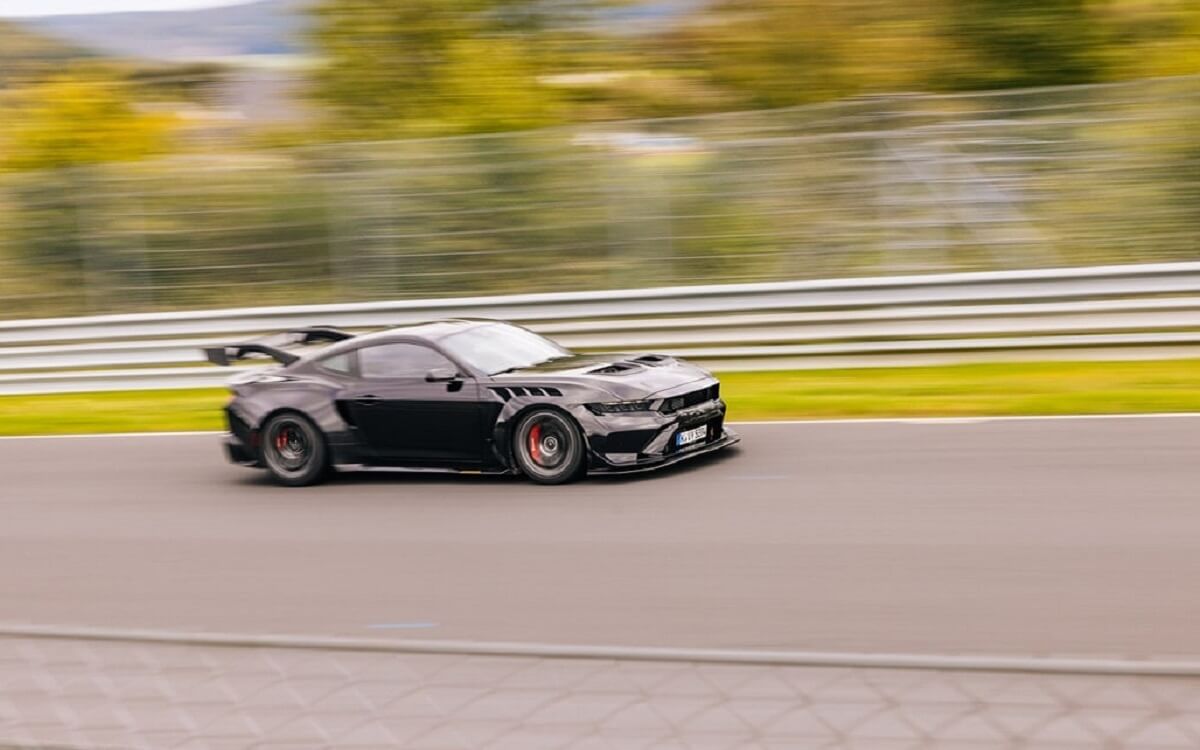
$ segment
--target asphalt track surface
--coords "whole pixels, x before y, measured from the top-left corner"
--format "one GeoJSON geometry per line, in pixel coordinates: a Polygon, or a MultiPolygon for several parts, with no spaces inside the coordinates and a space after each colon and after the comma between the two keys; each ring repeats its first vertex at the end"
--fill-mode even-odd
{"type": "Polygon", "coordinates": [[[374,474],[343,477],[321,487],[293,490],[274,487],[260,473],[224,464],[213,435],[0,440],[0,622],[234,632],[655,646],[1041,655],[1200,656],[1200,417],[1149,418],[744,425],[741,449],[641,478],[597,479],[562,488],[541,488],[513,478],[374,474]]]}

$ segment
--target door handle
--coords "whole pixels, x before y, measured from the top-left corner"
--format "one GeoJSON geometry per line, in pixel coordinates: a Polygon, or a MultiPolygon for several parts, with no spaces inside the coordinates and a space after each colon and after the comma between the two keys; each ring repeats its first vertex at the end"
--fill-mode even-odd
{"type": "Polygon", "coordinates": [[[353,398],[354,403],[361,406],[373,406],[377,405],[381,402],[380,398],[374,395],[365,395],[354,399],[353,398]]]}

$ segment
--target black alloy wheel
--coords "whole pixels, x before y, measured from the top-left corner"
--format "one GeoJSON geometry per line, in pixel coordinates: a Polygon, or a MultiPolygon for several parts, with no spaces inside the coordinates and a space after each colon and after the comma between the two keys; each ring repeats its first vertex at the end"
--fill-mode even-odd
{"type": "Polygon", "coordinates": [[[514,436],[514,454],[521,471],[533,481],[540,484],[553,485],[569,482],[581,476],[586,469],[586,458],[582,434],[572,419],[557,411],[549,409],[539,409],[524,417],[517,426],[514,436]]]}
{"type": "Polygon", "coordinates": [[[286,486],[302,486],[314,484],[324,478],[327,468],[327,454],[323,437],[310,420],[297,414],[287,413],[278,415],[269,420],[261,434],[261,448],[263,463],[277,482],[286,486]]]}

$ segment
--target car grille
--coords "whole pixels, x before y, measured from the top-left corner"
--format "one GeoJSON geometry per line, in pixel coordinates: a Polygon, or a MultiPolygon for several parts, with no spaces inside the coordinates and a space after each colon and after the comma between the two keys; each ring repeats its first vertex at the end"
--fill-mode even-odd
{"type": "Polygon", "coordinates": [[[660,413],[671,414],[687,408],[708,402],[719,398],[719,382],[709,387],[677,396],[665,399],[660,407],[660,413]]]}

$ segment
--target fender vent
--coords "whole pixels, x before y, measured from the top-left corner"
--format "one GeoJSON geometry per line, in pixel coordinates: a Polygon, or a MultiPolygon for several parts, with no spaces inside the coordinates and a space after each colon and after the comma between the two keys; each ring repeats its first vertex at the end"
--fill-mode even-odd
{"type": "Polygon", "coordinates": [[[504,401],[508,401],[515,397],[539,396],[544,397],[561,397],[562,393],[559,389],[551,387],[540,387],[511,386],[507,387],[491,387],[490,389],[499,395],[504,401]]]}

